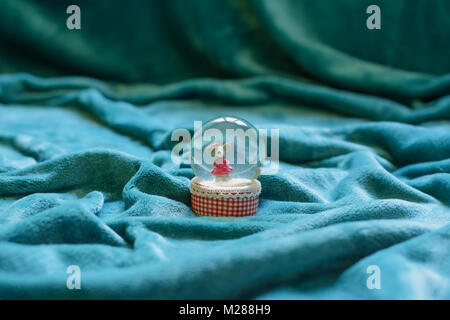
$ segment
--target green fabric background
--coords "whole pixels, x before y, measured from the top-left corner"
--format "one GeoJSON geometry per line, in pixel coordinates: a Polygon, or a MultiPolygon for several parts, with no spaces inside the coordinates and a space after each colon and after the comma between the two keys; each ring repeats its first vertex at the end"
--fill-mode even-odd
{"type": "Polygon", "coordinates": [[[332,1],[297,0],[213,1],[196,0],[148,1],[137,0],[125,1],[77,1],[82,10],[82,30],[69,32],[66,27],[66,8],[73,2],[53,0],[41,1],[4,0],[0,5],[1,44],[6,50],[1,51],[1,72],[29,71],[41,75],[86,75],[104,79],[131,82],[148,82],[161,84],[198,77],[239,78],[258,75],[273,74],[310,78],[333,86],[375,94],[409,98],[429,98],[448,93],[450,64],[449,18],[450,3],[445,0],[430,1],[422,0],[376,1],[382,12],[382,29],[378,31],[370,30],[365,27],[367,16],[366,9],[372,2],[368,0],[332,1]]]}
{"type": "Polygon", "coordinates": [[[246,0],[58,1],[0,0],[0,298],[154,298],[423,299],[450,298],[450,1],[444,0],[246,0]],[[170,160],[171,134],[177,128],[193,129],[193,120],[205,120],[225,114],[241,116],[260,128],[280,129],[280,171],[276,176],[262,175],[261,205],[257,216],[239,219],[197,218],[190,209],[189,180],[193,175],[189,165],[176,165],[170,160]],[[66,8],[73,3],[81,7],[82,30],[66,29],[66,8]],[[381,30],[366,29],[366,8],[375,3],[381,8],[381,30]],[[82,290],[67,290],[67,266],[79,265],[82,271],[82,290]],[[369,265],[378,265],[382,273],[381,290],[369,290],[366,285],[369,265]]]}

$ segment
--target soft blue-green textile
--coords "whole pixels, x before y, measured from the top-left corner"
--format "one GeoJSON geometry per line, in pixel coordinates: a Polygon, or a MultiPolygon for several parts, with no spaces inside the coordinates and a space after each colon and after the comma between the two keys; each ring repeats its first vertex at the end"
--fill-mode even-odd
{"type": "Polygon", "coordinates": [[[65,1],[42,2],[6,0],[0,2],[0,265],[0,298],[216,299],[221,298],[292,299],[450,299],[450,44],[448,40],[450,7],[448,1],[379,1],[384,18],[381,32],[365,29],[365,8],[374,1],[132,1],[114,6],[108,1],[79,1],[84,18],[82,32],[65,30],[65,1]],[[244,218],[196,217],[190,207],[189,181],[193,176],[190,166],[171,162],[171,133],[180,127],[192,131],[194,120],[204,120],[223,115],[241,116],[259,128],[280,129],[280,169],[277,175],[260,175],[262,191],[258,215],[244,218]],[[67,289],[68,267],[74,265],[81,267],[81,290],[67,289]],[[371,265],[379,267],[381,289],[368,289],[371,265]]]}

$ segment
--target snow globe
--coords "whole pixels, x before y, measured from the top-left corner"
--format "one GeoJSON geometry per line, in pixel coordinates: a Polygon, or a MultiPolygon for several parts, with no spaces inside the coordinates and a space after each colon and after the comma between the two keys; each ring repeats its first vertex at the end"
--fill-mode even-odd
{"type": "Polygon", "coordinates": [[[213,119],[195,129],[191,153],[191,166],[195,175],[190,184],[190,188],[193,211],[198,215],[203,216],[238,217],[255,215],[258,208],[261,185],[257,179],[261,170],[263,149],[265,150],[256,128],[245,120],[235,117],[226,116],[213,119]]]}

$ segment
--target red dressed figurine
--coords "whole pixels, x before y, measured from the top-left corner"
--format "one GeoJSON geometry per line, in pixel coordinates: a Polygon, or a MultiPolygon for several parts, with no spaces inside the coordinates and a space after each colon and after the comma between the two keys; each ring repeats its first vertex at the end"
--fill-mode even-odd
{"type": "Polygon", "coordinates": [[[225,145],[221,146],[217,143],[214,143],[209,146],[210,150],[211,148],[211,153],[215,158],[214,162],[213,163],[213,168],[211,172],[211,174],[215,175],[216,176],[225,176],[232,172],[233,168],[227,164],[227,160],[225,159],[225,155],[226,151],[229,146],[228,144],[223,144],[225,145]]]}
{"type": "Polygon", "coordinates": [[[221,175],[226,175],[232,172],[233,170],[233,168],[229,166],[228,167],[227,160],[225,159],[216,159],[213,164],[214,167],[212,171],[211,170],[211,174],[218,176],[221,175]]]}

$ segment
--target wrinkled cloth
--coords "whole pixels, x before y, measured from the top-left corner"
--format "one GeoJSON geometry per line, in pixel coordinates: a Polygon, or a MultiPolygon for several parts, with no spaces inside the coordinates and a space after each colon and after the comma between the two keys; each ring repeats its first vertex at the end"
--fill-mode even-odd
{"type": "Polygon", "coordinates": [[[79,1],[83,18],[81,31],[65,30],[65,6],[53,1],[42,3],[14,0],[0,1],[0,253],[0,298],[125,299],[450,299],[450,49],[448,38],[450,5],[448,1],[379,1],[382,13],[382,31],[365,29],[366,9],[371,1],[159,1],[118,3],[79,1]],[[178,142],[171,139],[174,130],[184,128],[193,134],[194,122],[224,115],[239,116],[261,129],[279,129],[280,169],[276,175],[261,174],[260,211],[254,217],[236,218],[197,217],[191,210],[189,183],[194,174],[188,164],[172,162],[171,150],[178,142]],[[67,285],[69,266],[80,267],[82,288],[70,290],[67,285]],[[380,289],[369,288],[374,265],[379,271],[380,289]]]}

